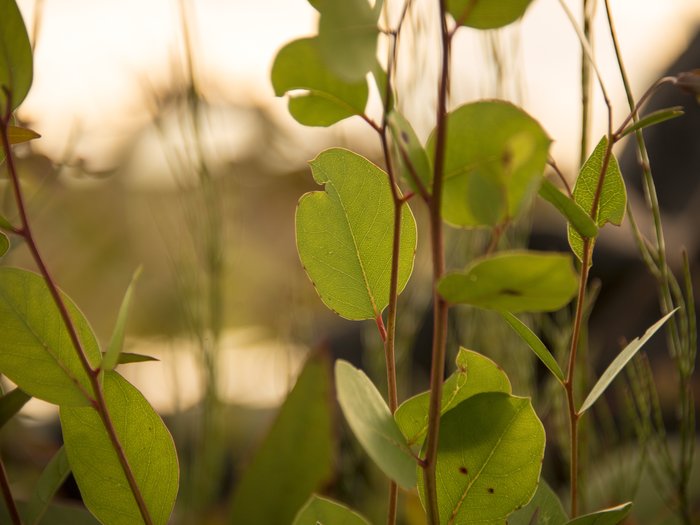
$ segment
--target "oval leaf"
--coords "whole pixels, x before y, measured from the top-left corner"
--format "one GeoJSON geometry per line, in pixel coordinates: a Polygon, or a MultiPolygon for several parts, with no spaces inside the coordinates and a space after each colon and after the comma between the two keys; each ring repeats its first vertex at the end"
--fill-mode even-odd
{"type": "Polygon", "coordinates": [[[343,505],[328,499],[313,495],[303,508],[299,511],[292,525],[371,525],[365,518],[343,505]]]}
{"type": "MultiPolygon", "coordinates": [[[[393,240],[394,206],[387,175],[368,160],[347,150],[337,148],[323,151],[310,165],[316,183],[325,184],[325,192],[310,192],[300,198],[296,216],[296,243],[302,264],[326,306],[348,320],[376,319],[389,302],[390,273],[393,240]]],[[[416,224],[409,207],[404,205],[402,216],[399,262],[399,292],[403,289],[411,273],[416,244],[416,224]]]]}
{"type": "Polygon", "coordinates": [[[379,11],[375,12],[366,0],[345,0],[343,1],[327,1],[319,2],[318,7],[320,14],[318,30],[318,38],[321,54],[324,60],[326,67],[343,80],[347,82],[358,82],[363,80],[376,61],[376,50],[379,31],[377,25],[379,11]]]}
{"type": "MultiPolygon", "coordinates": [[[[450,224],[466,227],[495,226],[517,216],[537,191],[543,174],[551,141],[539,124],[526,113],[510,103],[499,101],[481,101],[462,106],[449,114],[447,118],[447,138],[445,154],[444,189],[442,209],[443,218],[450,224]]],[[[435,132],[428,141],[428,149],[434,158],[435,144],[435,132]]]]}
{"type": "Polygon", "coordinates": [[[32,52],[25,25],[15,0],[0,0],[0,45],[0,114],[4,114],[7,103],[7,96],[1,88],[5,86],[11,93],[10,109],[14,110],[23,101],[31,86],[33,73],[32,52]]]}
{"type": "Polygon", "coordinates": [[[314,38],[298,39],[288,44],[279,51],[272,66],[271,79],[276,95],[281,96],[289,91],[304,90],[305,94],[291,96],[289,103],[289,111],[296,120],[302,124],[310,126],[327,126],[354,115],[363,115],[369,93],[366,78],[353,83],[347,83],[328,70],[320,54],[318,39],[314,38]]]}
{"type": "Polygon", "coordinates": [[[31,140],[36,139],[42,136],[30,129],[13,126],[8,126],[8,136],[10,144],[17,144],[26,142],[31,140]]]}
{"type": "Polygon", "coordinates": [[[565,377],[558,363],[554,357],[537,335],[524,323],[514,315],[508,312],[500,312],[502,316],[511,327],[533,351],[542,362],[553,374],[560,382],[564,383],[565,377]]]}
{"type": "Polygon", "coordinates": [[[501,27],[509,24],[522,17],[532,0],[501,0],[497,2],[490,0],[448,0],[447,5],[447,10],[453,17],[458,24],[479,29],[492,29],[501,27]]]}
{"type": "Polygon", "coordinates": [[[514,312],[529,311],[552,311],[564,307],[571,299],[577,291],[577,279],[570,256],[561,254],[520,251],[500,252],[493,256],[475,261],[462,272],[448,274],[438,283],[438,291],[448,302],[468,304],[482,308],[514,312]]]}
{"type": "Polygon", "coordinates": [[[10,246],[10,242],[8,238],[4,233],[0,232],[0,257],[4,256],[7,251],[8,251],[10,246]]]}
{"type": "MultiPolygon", "coordinates": [[[[31,272],[14,268],[0,268],[0,317],[3,327],[0,333],[0,371],[30,395],[58,405],[88,405],[92,394],[90,380],[80,361],[58,310],[43,278],[31,272]]],[[[63,297],[91,366],[97,366],[100,361],[101,355],[96,338],[85,317],[65,294],[63,297]]]]}
{"type": "Polygon", "coordinates": [[[312,493],[331,477],[333,466],[332,426],[330,405],[331,395],[330,372],[327,361],[319,356],[314,356],[308,360],[294,387],[283,404],[273,424],[244,474],[234,493],[230,518],[231,524],[258,523],[291,523],[296,513],[312,493]]]}
{"type": "Polygon", "coordinates": [[[579,413],[582,413],[592,406],[618,374],[642,347],[677,310],[677,308],[663,317],[648,329],[641,338],[636,338],[627,345],[617,356],[604,372],[596,383],[580,408],[579,413]]]}
{"type": "MultiPolygon", "coordinates": [[[[616,225],[620,225],[624,217],[627,197],[624,182],[615,156],[611,153],[604,180],[595,220],[598,226],[602,227],[609,222],[616,225]]],[[[592,154],[583,165],[577,178],[573,193],[575,202],[586,211],[590,213],[599,179],[608,142],[605,135],[598,144],[592,154]]],[[[568,239],[572,250],[578,258],[582,261],[583,247],[583,241],[576,229],[569,225],[568,230],[568,239]]]]}
{"type": "MultiPolygon", "coordinates": [[[[544,455],[545,439],[544,429],[528,399],[515,397],[504,393],[491,392],[476,395],[459,404],[441,418],[436,473],[437,481],[438,509],[441,523],[476,523],[494,525],[504,523],[507,516],[528,502],[536,490],[544,455]]],[[[419,488],[423,498],[422,476],[419,488]]]]}
{"type": "Polygon", "coordinates": [[[567,522],[567,525],[616,525],[622,522],[630,512],[633,504],[629,502],[624,504],[582,516],[567,522]]]}
{"type": "MultiPolygon", "coordinates": [[[[118,437],[151,516],[154,525],[166,524],[172,511],[177,493],[179,473],[178,461],[172,438],[162,420],[138,390],[115,372],[105,372],[103,385],[105,399],[118,437]]],[[[90,407],[71,407],[61,406],[60,414],[64,443],[72,471],[81,493],[83,501],[90,512],[101,521],[113,525],[130,525],[143,523],[139,510],[113,446],[97,411],[90,407]]]]}
{"type": "MultiPolygon", "coordinates": [[[[499,366],[491,360],[476,352],[460,348],[456,360],[457,370],[444,381],[441,410],[442,415],[463,401],[474,395],[485,392],[498,392],[511,393],[511,386],[507,376],[499,366]]],[[[426,435],[428,426],[429,392],[424,392],[405,401],[399,406],[394,415],[395,420],[410,445],[422,445],[426,435]]]]}
{"type": "Polygon", "coordinates": [[[540,479],[536,493],[526,506],[518,510],[509,516],[507,521],[508,525],[562,525],[567,522],[568,517],[558,497],[544,479],[540,479]]]}
{"type": "Polygon", "coordinates": [[[657,110],[647,115],[636,122],[633,123],[623,130],[619,137],[621,138],[631,133],[683,115],[684,111],[682,106],[674,106],[674,107],[657,110]]]}
{"type": "Polygon", "coordinates": [[[591,238],[597,237],[598,232],[598,226],[583,208],[577,204],[574,200],[568,197],[549,181],[544,179],[539,191],[540,196],[559,210],[562,214],[581,236],[591,238]]]}
{"type": "Polygon", "coordinates": [[[367,453],[385,474],[405,489],[410,489],[416,486],[416,462],[404,438],[381,395],[368,377],[360,370],[343,360],[338,360],[335,366],[336,386],[339,404],[354,434],[367,453]]]}

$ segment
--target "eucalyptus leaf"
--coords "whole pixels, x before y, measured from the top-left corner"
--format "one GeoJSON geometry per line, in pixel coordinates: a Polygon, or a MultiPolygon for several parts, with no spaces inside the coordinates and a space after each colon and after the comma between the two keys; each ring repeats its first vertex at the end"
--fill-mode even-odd
{"type": "MultiPolygon", "coordinates": [[[[545,446],[545,432],[529,400],[498,392],[489,392],[475,395],[464,401],[441,417],[436,470],[438,511],[441,523],[476,523],[488,525],[502,525],[512,512],[528,503],[537,488],[545,446]]],[[[424,500],[422,475],[419,481],[419,493],[424,500]]]]}
{"type": "Polygon", "coordinates": [[[6,89],[11,93],[10,110],[14,110],[25,98],[31,86],[33,73],[32,51],[25,25],[15,0],[0,0],[0,46],[0,115],[4,115],[7,104],[7,96],[2,88],[6,89]]]}
{"type": "Polygon", "coordinates": [[[559,210],[562,214],[576,230],[580,236],[591,238],[597,237],[598,232],[598,227],[596,223],[581,206],[576,203],[576,201],[568,197],[545,178],[539,191],[540,196],[559,210]]]}
{"type": "Polygon", "coordinates": [[[576,293],[578,283],[570,255],[528,251],[503,252],[476,260],[463,271],[450,273],[441,279],[438,285],[438,291],[449,303],[461,303],[488,309],[513,312],[530,311],[552,311],[564,307],[576,293]]]}
{"type": "Polygon", "coordinates": [[[489,0],[447,0],[447,10],[453,17],[458,24],[479,29],[492,29],[502,27],[518,20],[524,13],[532,0],[501,0],[497,1],[489,0]]]}
{"type": "Polygon", "coordinates": [[[325,0],[317,4],[320,14],[318,29],[318,38],[321,54],[327,68],[344,81],[349,82],[355,82],[362,81],[376,62],[377,43],[379,32],[377,24],[379,12],[372,9],[367,0],[354,0],[332,1],[325,0]]]}
{"type": "Polygon", "coordinates": [[[10,242],[8,238],[4,233],[0,232],[0,257],[4,256],[7,251],[8,251],[10,246],[10,242]]]}
{"type": "Polygon", "coordinates": [[[629,343],[618,355],[607,368],[594,386],[579,410],[580,414],[589,409],[603,393],[618,374],[642,347],[678,309],[675,309],[664,316],[650,327],[647,330],[640,338],[636,338],[629,343]]]}
{"type": "MultiPolygon", "coordinates": [[[[551,141],[538,123],[524,111],[509,103],[501,101],[479,101],[462,106],[448,114],[444,169],[444,189],[442,205],[442,213],[444,220],[453,225],[465,227],[489,227],[503,223],[517,216],[531,201],[538,189],[543,175],[551,141]]],[[[427,149],[433,158],[435,149],[435,132],[429,138],[427,149]]]]}
{"type": "Polygon", "coordinates": [[[579,517],[568,522],[567,525],[616,525],[622,522],[630,512],[632,507],[632,502],[623,504],[579,517]]]}
{"type": "Polygon", "coordinates": [[[425,189],[429,193],[431,189],[432,173],[429,159],[412,126],[404,116],[397,111],[392,111],[389,115],[387,120],[399,161],[400,171],[403,177],[414,190],[418,191],[415,179],[419,180],[425,189]]]}
{"type": "Polygon", "coordinates": [[[554,357],[544,344],[539,338],[528,326],[515,316],[509,312],[500,312],[501,316],[531,349],[535,354],[560,382],[564,383],[565,377],[558,363],[554,357]]]}
{"type": "MultiPolygon", "coordinates": [[[[37,274],[16,268],[0,268],[0,317],[3,327],[0,337],[0,371],[27,393],[40,399],[60,405],[88,405],[93,394],[89,378],[80,361],[58,309],[43,278],[37,274]]],[[[90,365],[96,367],[100,361],[101,355],[96,338],[88,322],[80,311],[68,297],[62,295],[90,365]]]]}
{"type": "Polygon", "coordinates": [[[655,111],[638,120],[638,121],[631,124],[622,131],[620,138],[634,132],[660,123],[683,115],[684,111],[682,106],[675,106],[673,107],[667,108],[655,111]]]}
{"type": "Polygon", "coordinates": [[[133,297],[135,285],[142,271],[142,267],[139,267],[134,273],[131,281],[126,291],[119,310],[117,319],[113,333],[109,343],[108,348],[103,357],[101,367],[102,370],[107,371],[114,369],[117,364],[124,345],[125,329],[129,311],[133,297]]]}
{"type": "MultiPolygon", "coordinates": [[[[393,237],[394,205],[387,175],[379,168],[363,157],[347,150],[336,148],[324,151],[310,163],[315,182],[325,185],[325,191],[309,192],[300,199],[296,215],[296,235],[297,247],[302,264],[326,306],[348,320],[376,319],[389,302],[390,275],[393,237]]],[[[399,292],[404,288],[412,271],[416,242],[416,228],[415,221],[408,205],[403,204],[399,259],[399,292]]]]}
{"type": "Polygon", "coordinates": [[[0,398],[0,428],[4,427],[22,408],[32,397],[19,388],[15,388],[1,397],[0,398]]]}
{"type": "MultiPolygon", "coordinates": [[[[154,524],[161,525],[168,523],[178,490],[179,478],[178,460],[173,440],[164,423],[142,394],[115,371],[104,373],[103,386],[105,400],[118,438],[154,524]]],[[[70,466],[86,507],[98,520],[111,525],[131,525],[143,523],[137,504],[104,425],[96,410],[91,407],[75,407],[61,406],[60,414],[64,443],[70,466]]]]}
{"type": "Polygon", "coordinates": [[[364,114],[369,92],[366,79],[351,83],[345,82],[327,68],[322,58],[318,38],[306,38],[293,41],[285,46],[278,52],[272,67],[271,78],[276,96],[299,90],[304,93],[292,95],[289,102],[289,111],[294,118],[302,124],[310,126],[328,126],[351,116],[364,114]]]}
{"type": "Polygon", "coordinates": [[[568,517],[562,505],[561,501],[544,479],[541,478],[536,493],[526,506],[516,511],[508,517],[507,525],[563,525],[568,521],[568,517]]]}
{"type": "Polygon", "coordinates": [[[10,125],[8,128],[8,136],[10,144],[17,144],[26,142],[31,140],[36,139],[42,136],[30,129],[10,125]]]}
{"type": "Polygon", "coordinates": [[[335,367],[336,387],[339,404],[355,436],[371,458],[388,477],[407,490],[416,486],[416,462],[405,439],[394,420],[388,407],[372,382],[364,373],[345,361],[337,360],[335,367]]]}
{"type": "Polygon", "coordinates": [[[345,506],[332,500],[313,495],[299,512],[296,517],[292,525],[370,525],[370,523],[362,516],[345,506]]]}
{"type": "MultiPolygon", "coordinates": [[[[457,370],[447,378],[443,386],[443,392],[441,404],[441,414],[445,413],[463,401],[474,395],[485,392],[498,392],[511,393],[511,386],[507,376],[498,365],[486,357],[474,351],[460,348],[456,360],[457,370]]],[[[429,403],[430,392],[424,392],[402,402],[393,416],[409,445],[422,445],[427,432],[429,403]]]]}
{"type": "Polygon", "coordinates": [[[233,524],[256,523],[275,524],[292,523],[297,512],[315,490],[319,490],[330,478],[333,472],[333,450],[330,401],[331,397],[330,370],[326,359],[320,356],[314,356],[307,361],[295,385],[282,406],[272,426],[251,461],[235,491],[229,520],[233,524]]]}
{"type": "MultiPolygon", "coordinates": [[[[600,229],[609,222],[616,225],[620,225],[624,217],[627,197],[624,182],[615,156],[611,153],[605,176],[597,209],[594,218],[600,229]]],[[[591,155],[582,166],[573,191],[574,201],[590,214],[603,165],[604,158],[608,142],[605,135],[598,144],[591,155]]],[[[579,260],[582,260],[583,250],[583,240],[575,228],[569,225],[568,230],[568,239],[572,250],[579,260]]]]}
{"type": "Polygon", "coordinates": [[[52,458],[48,465],[44,468],[23,514],[25,523],[29,525],[38,525],[49,508],[51,501],[56,493],[61,487],[70,473],[70,467],[67,455],[64,447],[61,447],[52,458]]]}

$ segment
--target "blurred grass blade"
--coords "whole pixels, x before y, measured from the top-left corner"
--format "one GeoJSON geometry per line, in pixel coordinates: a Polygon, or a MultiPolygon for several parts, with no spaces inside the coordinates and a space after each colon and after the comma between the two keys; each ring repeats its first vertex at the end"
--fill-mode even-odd
{"type": "Polygon", "coordinates": [[[636,338],[632,341],[624,348],[607,368],[593,388],[579,410],[579,414],[584,413],[587,409],[591,407],[607,388],[612,381],[641,348],[678,309],[675,309],[663,317],[648,329],[641,338],[636,338]]]}
{"type": "Polygon", "coordinates": [[[595,222],[582,207],[573,200],[560,191],[557,187],[548,180],[544,179],[539,191],[539,196],[557,208],[568,221],[578,232],[582,237],[592,238],[596,237],[598,233],[598,227],[595,222]]]}
{"type": "Polygon", "coordinates": [[[511,327],[532,350],[542,362],[554,375],[560,382],[564,383],[565,377],[558,363],[551,353],[535,333],[524,323],[518,318],[510,312],[503,311],[499,313],[511,327]]]}
{"type": "Polygon", "coordinates": [[[123,348],[126,324],[133,296],[135,285],[142,271],[141,265],[134,273],[131,281],[126,291],[121,305],[119,311],[115,328],[109,343],[108,350],[104,353],[101,366],[102,370],[107,371],[114,369],[119,362],[119,357],[123,348]]]}
{"type": "Polygon", "coordinates": [[[21,409],[32,397],[19,388],[14,389],[1,397],[0,398],[0,428],[4,427],[7,422],[18,413],[21,409]]]}
{"type": "Polygon", "coordinates": [[[632,502],[626,503],[579,517],[568,522],[566,525],[616,525],[622,522],[632,509],[632,502]]]}
{"type": "Polygon", "coordinates": [[[620,135],[620,138],[634,132],[657,124],[683,115],[684,111],[682,106],[675,106],[673,107],[664,109],[653,112],[624,129],[620,135]]]}
{"type": "Polygon", "coordinates": [[[51,502],[55,494],[65,481],[70,473],[70,467],[65,449],[62,446],[44,469],[36,485],[33,493],[24,513],[24,520],[27,525],[39,525],[51,502]]]}

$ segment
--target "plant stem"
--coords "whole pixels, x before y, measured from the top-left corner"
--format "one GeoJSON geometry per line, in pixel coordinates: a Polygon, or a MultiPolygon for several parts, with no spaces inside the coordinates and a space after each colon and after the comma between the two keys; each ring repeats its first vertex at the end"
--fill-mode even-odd
{"type": "MultiPolygon", "coordinates": [[[[4,116],[0,121],[0,133],[8,171],[21,223],[18,233],[23,237],[39,270],[43,277],[51,294],[83,368],[88,376],[93,391],[94,399],[89,399],[93,407],[98,413],[103,423],[122,468],[141,515],[146,525],[152,525],[152,520],[127,458],[118,437],[109,413],[100,383],[100,369],[92,367],[88,359],[62,296],[39,251],[32,232],[9,139],[8,129],[11,113],[9,106],[4,116]]],[[[11,98],[8,93],[8,105],[11,98]]]]}
{"type": "Polygon", "coordinates": [[[0,488],[7,509],[12,521],[13,525],[22,525],[22,521],[14,499],[12,494],[3,461],[0,458],[0,488]]]}
{"type": "MultiPolygon", "coordinates": [[[[583,165],[588,155],[588,150],[589,128],[591,108],[591,89],[590,62],[587,58],[586,53],[582,45],[581,54],[581,100],[582,112],[579,167],[583,165]]],[[[583,33],[586,40],[590,42],[592,15],[592,10],[595,0],[583,0],[583,33]]]]}
{"type": "Polygon", "coordinates": [[[444,162],[447,131],[447,96],[449,80],[450,38],[446,21],[446,0],[440,0],[441,43],[442,53],[436,121],[436,142],[432,190],[429,202],[430,226],[433,269],[433,331],[428,424],[426,443],[426,451],[423,465],[424,475],[425,501],[428,521],[429,525],[439,525],[439,511],[437,501],[437,488],[436,471],[439,430],[446,348],[448,311],[448,304],[437,291],[438,284],[444,273],[445,267],[443,230],[441,210],[444,170],[444,162]]]}

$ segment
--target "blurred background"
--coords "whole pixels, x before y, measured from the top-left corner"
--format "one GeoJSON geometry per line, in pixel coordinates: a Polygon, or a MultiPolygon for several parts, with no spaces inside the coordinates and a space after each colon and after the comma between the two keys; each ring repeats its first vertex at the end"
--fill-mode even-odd
{"type": "MultiPolygon", "coordinates": [[[[297,260],[294,237],[294,210],[299,196],[315,188],[306,163],[327,146],[348,146],[381,165],[381,146],[365,123],[355,118],[327,128],[306,128],[294,122],[269,84],[269,71],[277,50],[289,40],[316,33],[317,13],[305,0],[119,0],[18,0],[35,49],[33,86],[17,117],[43,137],[16,150],[40,247],[60,284],[86,314],[102,342],[109,339],[122,296],[136,267],[144,265],[128,328],[127,351],[155,356],[161,361],[121,367],[121,372],[143,392],[170,425],[181,458],[182,482],[173,523],[225,523],[232,491],[311,350],[321,346],[362,366],[382,385],[382,348],[373,323],[351,324],[325,310],[297,260]]],[[[557,0],[535,0],[521,23],[494,32],[460,31],[454,45],[451,107],[478,98],[505,98],[525,107],[554,139],[552,155],[571,183],[575,177],[580,155],[580,46],[557,0]]],[[[622,48],[636,97],[681,59],[684,70],[700,67],[700,3],[695,0],[618,0],[611,3],[622,48]]],[[[627,225],[605,230],[594,269],[603,286],[589,336],[592,372],[607,365],[621,338],[637,337],[659,315],[654,284],[643,268],[627,225]]],[[[663,101],[663,106],[681,104],[687,116],[660,127],[650,156],[689,159],[674,165],[655,163],[672,267],[679,268],[681,247],[686,247],[697,271],[700,161],[700,117],[692,96],[663,101]]],[[[555,487],[564,485],[567,471],[557,434],[563,431],[556,398],[521,343],[488,315],[461,309],[453,315],[453,353],[459,343],[492,356],[508,370],[518,394],[531,393],[551,433],[545,474],[555,487]]],[[[437,18],[431,1],[417,0],[411,10],[408,35],[402,43],[397,83],[401,107],[424,141],[431,131],[435,104],[437,18]]],[[[0,435],[17,496],[29,495],[37,476],[61,442],[56,408],[33,399],[0,435]]],[[[425,388],[428,357],[429,261],[421,236],[413,279],[401,300],[399,364],[401,399],[425,388]]],[[[614,399],[610,411],[595,420],[607,433],[589,433],[591,456],[586,464],[591,490],[585,502],[592,510],[627,475],[624,462],[599,472],[592,458],[609,444],[635,449],[634,424],[618,423],[614,399]]],[[[338,453],[337,470],[361,473],[362,484],[329,483],[328,492],[353,504],[376,522],[383,521],[383,479],[355,453],[338,453]]],[[[504,242],[508,245],[566,250],[564,222],[544,205],[529,212],[504,242]]],[[[626,116],[626,102],[600,2],[593,25],[596,55],[619,122],[626,116]]],[[[650,351],[664,412],[673,420],[676,387],[661,338],[650,351]]],[[[633,150],[624,144],[617,150],[642,231],[650,231],[633,150]]],[[[487,238],[482,232],[449,231],[453,267],[482,251],[487,238]]],[[[532,320],[555,348],[566,346],[570,311],[532,320]]],[[[594,88],[591,140],[594,145],[606,130],[606,109],[594,88]]],[[[33,268],[26,249],[16,241],[2,264],[33,268]]],[[[654,523],[676,523],[659,495],[653,505],[654,523]]],[[[0,185],[3,210],[12,208],[5,178],[0,185]]],[[[409,508],[417,503],[406,498],[405,523],[420,523],[409,508]]],[[[580,2],[568,1],[573,12],[581,14],[580,2]]],[[[414,203],[419,222],[426,211],[414,203]]],[[[655,492],[653,480],[639,489],[655,492]]],[[[341,432],[346,447],[357,446],[341,432]]]]}

